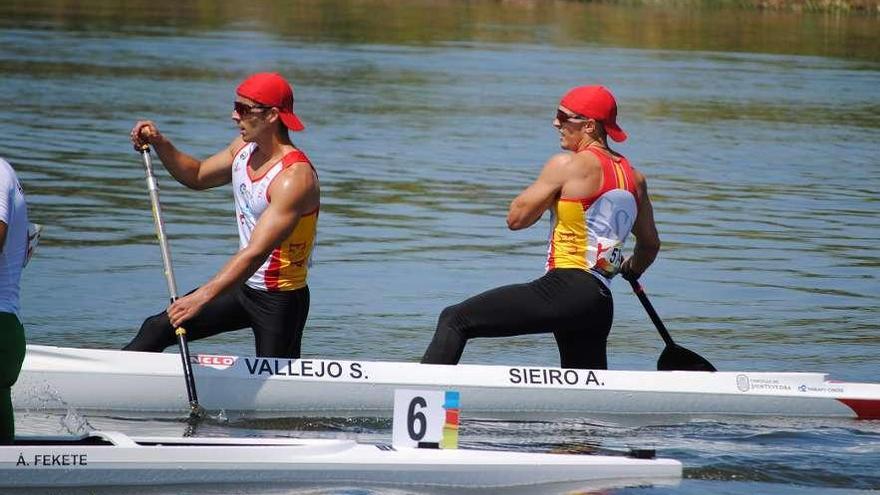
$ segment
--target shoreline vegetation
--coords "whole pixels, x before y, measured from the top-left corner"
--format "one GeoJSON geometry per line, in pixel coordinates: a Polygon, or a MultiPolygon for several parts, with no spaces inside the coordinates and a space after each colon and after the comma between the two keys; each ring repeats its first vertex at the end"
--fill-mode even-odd
{"type": "Polygon", "coordinates": [[[258,5],[238,6],[218,0],[208,0],[192,4],[181,4],[173,0],[130,0],[124,3],[110,0],[7,0],[1,9],[20,14],[46,14],[63,15],[83,10],[114,11],[125,11],[135,14],[153,11],[157,7],[172,15],[181,11],[192,11],[211,16],[230,11],[250,11],[261,7],[273,10],[318,10],[329,9],[346,11],[359,10],[392,10],[396,8],[422,8],[428,10],[448,8],[455,10],[507,9],[532,11],[559,8],[569,4],[645,7],[675,10],[706,11],[730,10],[785,13],[856,15],[880,16],[880,0],[481,0],[477,1],[459,0],[435,0],[429,3],[418,0],[300,0],[295,8],[281,0],[268,0],[258,5]]]}
{"type": "MultiPolygon", "coordinates": [[[[212,36],[267,36],[278,39],[354,45],[420,46],[447,46],[451,44],[553,45],[575,49],[585,45],[623,48],[803,55],[880,62],[880,0],[344,0],[263,0],[256,2],[153,0],[0,0],[0,29],[19,29],[25,26],[127,36],[137,33],[145,37],[208,33],[212,36]]],[[[0,61],[0,70],[15,70],[16,60],[0,61]]]]}
{"type": "Polygon", "coordinates": [[[880,0],[577,0],[581,3],[604,3],[612,5],[627,5],[678,8],[729,9],[799,13],[867,14],[872,15],[880,15],[880,0]]]}

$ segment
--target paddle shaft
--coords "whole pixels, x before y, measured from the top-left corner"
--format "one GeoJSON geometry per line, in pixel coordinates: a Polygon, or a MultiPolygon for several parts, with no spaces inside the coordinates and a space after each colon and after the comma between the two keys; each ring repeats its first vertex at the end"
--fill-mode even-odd
{"type": "MultiPolygon", "coordinates": [[[[178,293],[172,265],[169,245],[164,226],[160,204],[158,184],[153,172],[150,152],[148,146],[144,146],[141,151],[148,189],[151,202],[154,222],[162,256],[165,277],[170,297],[172,303],[178,299],[178,293]]],[[[179,327],[174,330],[177,337],[186,383],[188,398],[191,410],[191,415],[196,415],[200,408],[190,359],[190,355],[186,338],[186,331],[183,327],[179,327]]]]}
{"type": "Polygon", "coordinates": [[[662,321],[645,293],[643,288],[637,279],[628,279],[628,280],[632,287],[634,292],[645,309],[667,346],[674,346],[675,344],[662,321]]]}

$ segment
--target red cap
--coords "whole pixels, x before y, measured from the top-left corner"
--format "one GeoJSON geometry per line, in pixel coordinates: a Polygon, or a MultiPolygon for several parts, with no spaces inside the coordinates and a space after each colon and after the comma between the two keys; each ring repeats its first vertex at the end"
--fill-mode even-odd
{"type": "Polygon", "coordinates": [[[304,125],[293,112],[293,91],[291,85],[280,75],[276,73],[257,73],[252,75],[239,85],[236,91],[238,95],[249,99],[263,105],[274,107],[279,109],[281,119],[285,126],[293,131],[299,131],[304,129],[304,125]]]}
{"type": "Polygon", "coordinates": [[[576,113],[602,122],[609,137],[615,141],[620,142],[626,140],[627,135],[619,126],[616,121],[617,113],[617,105],[614,97],[609,90],[602,86],[580,86],[570,90],[565,94],[560,102],[561,105],[576,113]]]}

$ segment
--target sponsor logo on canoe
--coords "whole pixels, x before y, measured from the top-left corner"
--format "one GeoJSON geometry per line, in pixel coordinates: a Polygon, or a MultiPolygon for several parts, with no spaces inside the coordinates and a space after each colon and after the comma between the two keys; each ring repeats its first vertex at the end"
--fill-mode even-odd
{"type": "Polygon", "coordinates": [[[509,380],[511,384],[551,385],[574,386],[605,386],[604,381],[600,381],[597,374],[591,370],[533,368],[521,367],[509,368],[509,380]]]}
{"type": "Polygon", "coordinates": [[[22,453],[20,453],[17,461],[16,466],[39,467],[51,467],[58,466],[67,467],[84,466],[88,464],[87,454],[77,453],[62,453],[34,454],[31,460],[26,459],[22,453]]]}
{"type": "Polygon", "coordinates": [[[804,385],[803,384],[798,387],[799,392],[817,392],[832,393],[839,394],[845,392],[843,387],[830,386],[832,387],[826,386],[816,387],[804,385]]]}
{"type": "Polygon", "coordinates": [[[750,387],[750,383],[749,379],[747,375],[739,374],[736,378],[736,383],[737,387],[741,392],[745,392],[749,391],[750,387]]]}
{"type": "MultiPolygon", "coordinates": [[[[750,389],[757,391],[761,390],[762,391],[766,390],[771,391],[791,391],[792,387],[791,385],[784,383],[777,379],[771,378],[750,378],[745,375],[739,375],[746,377],[749,383],[750,389]]],[[[738,379],[738,385],[739,383],[739,377],[738,379]]]]}
{"type": "Polygon", "coordinates": [[[234,365],[237,358],[236,356],[212,355],[201,355],[201,354],[190,358],[192,363],[217,369],[226,369],[234,365]]]}
{"type": "Polygon", "coordinates": [[[362,364],[358,362],[343,363],[334,361],[301,359],[297,360],[256,358],[244,358],[247,369],[250,374],[256,376],[281,376],[302,377],[368,379],[364,372],[362,364]]]}

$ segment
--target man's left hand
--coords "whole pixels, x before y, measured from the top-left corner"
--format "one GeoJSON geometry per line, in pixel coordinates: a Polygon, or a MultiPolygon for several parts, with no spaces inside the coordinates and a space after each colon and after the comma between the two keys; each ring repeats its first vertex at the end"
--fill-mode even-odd
{"type": "Polygon", "coordinates": [[[641,274],[634,271],[631,261],[632,259],[631,257],[624,260],[622,264],[619,271],[622,277],[628,281],[632,282],[638,280],[641,274]]]}
{"type": "Polygon", "coordinates": [[[197,290],[192,293],[178,299],[168,307],[167,312],[170,322],[175,329],[180,327],[187,321],[199,314],[203,307],[208,302],[208,298],[202,294],[200,290],[197,290]]]}

